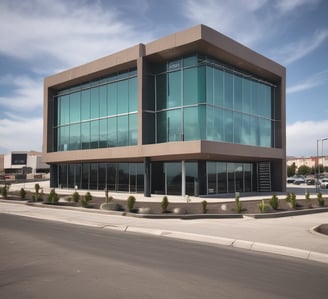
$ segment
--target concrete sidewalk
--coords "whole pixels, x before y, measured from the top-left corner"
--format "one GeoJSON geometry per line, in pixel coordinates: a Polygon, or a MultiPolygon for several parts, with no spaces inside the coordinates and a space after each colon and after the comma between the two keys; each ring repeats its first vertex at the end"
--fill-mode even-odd
{"type": "Polygon", "coordinates": [[[66,209],[57,207],[35,206],[14,203],[1,200],[0,205],[0,213],[5,213],[49,220],[116,230],[123,232],[143,233],[167,237],[228,246],[257,251],[279,254],[316,261],[328,264],[328,237],[314,232],[313,228],[321,224],[328,223],[328,212],[318,214],[266,219],[256,219],[248,217],[236,219],[196,219],[192,220],[170,219],[148,219],[114,215],[106,211],[87,210],[83,208],[66,209]]]}

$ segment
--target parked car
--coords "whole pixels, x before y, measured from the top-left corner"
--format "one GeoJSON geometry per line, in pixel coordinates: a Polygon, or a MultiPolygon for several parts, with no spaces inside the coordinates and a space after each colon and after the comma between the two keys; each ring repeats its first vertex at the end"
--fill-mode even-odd
{"type": "Polygon", "coordinates": [[[326,188],[327,190],[328,186],[328,178],[324,178],[320,180],[322,181],[321,182],[320,187],[322,188],[326,188]]]}
{"type": "Polygon", "coordinates": [[[287,183],[294,183],[294,182],[296,178],[297,177],[288,177],[287,179],[287,183]]]}
{"type": "Polygon", "coordinates": [[[317,180],[313,178],[310,178],[306,179],[306,184],[309,185],[315,185],[316,181],[317,180]]]}
{"type": "Polygon", "coordinates": [[[299,178],[301,177],[297,178],[296,178],[293,183],[294,184],[298,185],[302,184],[306,183],[305,182],[304,178],[299,178]]]}

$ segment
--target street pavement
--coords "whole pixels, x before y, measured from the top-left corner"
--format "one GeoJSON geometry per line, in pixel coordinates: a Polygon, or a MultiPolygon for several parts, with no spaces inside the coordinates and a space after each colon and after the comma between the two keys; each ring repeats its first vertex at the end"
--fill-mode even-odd
{"type": "Polygon", "coordinates": [[[49,220],[96,227],[121,231],[123,233],[128,232],[150,234],[169,238],[173,238],[233,247],[256,251],[278,254],[320,262],[328,264],[328,236],[316,233],[313,228],[324,223],[328,223],[328,212],[279,218],[255,219],[250,217],[221,219],[192,219],[188,220],[176,219],[148,219],[125,216],[107,211],[94,210],[82,208],[48,207],[42,204],[31,206],[24,203],[0,200],[0,213],[4,213],[49,220]]]}

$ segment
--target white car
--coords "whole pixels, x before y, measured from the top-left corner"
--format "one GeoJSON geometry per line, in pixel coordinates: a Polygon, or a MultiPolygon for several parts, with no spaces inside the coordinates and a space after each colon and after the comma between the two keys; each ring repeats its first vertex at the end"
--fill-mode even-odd
{"type": "Polygon", "coordinates": [[[328,186],[328,178],[325,178],[321,179],[320,187],[322,188],[326,188],[327,190],[328,186]]]}
{"type": "Polygon", "coordinates": [[[295,179],[293,183],[294,184],[298,185],[306,183],[304,182],[306,181],[302,178],[299,177],[295,179]]]}

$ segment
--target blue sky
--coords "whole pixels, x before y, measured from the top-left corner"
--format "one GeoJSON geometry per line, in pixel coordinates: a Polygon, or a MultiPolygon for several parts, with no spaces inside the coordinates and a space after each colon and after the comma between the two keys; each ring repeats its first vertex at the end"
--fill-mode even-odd
{"type": "MultiPolygon", "coordinates": [[[[60,71],[85,63],[139,43],[146,43],[164,36],[202,23],[230,37],[286,67],[287,71],[287,156],[310,156],[316,154],[316,140],[328,136],[328,1],[322,0],[193,0],[128,0],[112,1],[100,0],[96,1],[78,0],[1,0],[0,6],[0,154],[18,150],[42,150],[43,78],[60,71]]],[[[328,152],[328,144],[324,143],[324,152],[328,152]]]]}

